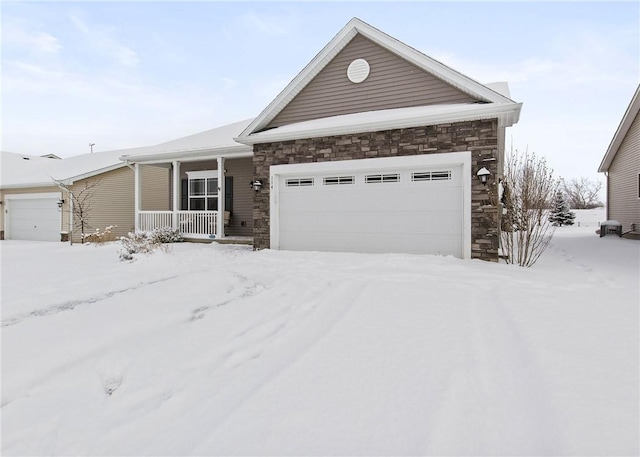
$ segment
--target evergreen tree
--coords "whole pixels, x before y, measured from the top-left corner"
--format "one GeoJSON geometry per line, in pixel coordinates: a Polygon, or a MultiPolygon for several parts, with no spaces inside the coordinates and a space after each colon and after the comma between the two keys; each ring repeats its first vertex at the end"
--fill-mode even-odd
{"type": "Polygon", "coordinates": [[[565,225],[569,226],[574,224],[575,213],[570,210],[569,204],[565,197],[564,193],[560,190],[557,190],[552,201],[551,213],[549,219],[554,226],[561,226],[565,225]]]}

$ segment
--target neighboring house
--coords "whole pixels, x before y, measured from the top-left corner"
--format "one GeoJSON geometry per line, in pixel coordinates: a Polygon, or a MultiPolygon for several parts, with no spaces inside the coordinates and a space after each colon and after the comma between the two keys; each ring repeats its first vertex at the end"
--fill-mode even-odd
{"type": "MultiPolygon", "coordinates": [[[[498,261],[501,208],[497,187],[503,171],[505,129],[518,121],[521,105],[510,99],[505,84],[482,85],[355,18],[332,39],[267,108],[254,119],[194,135],[192,143],[168,144],[143,153],[124,154],[121,159],[134,166],[139,176],[145,167],[170,167],[172,203],[170,211],[144,211],[136,203],[136,227],[145,229],[168,225],[200,237],[221,238],[230,235],[253,235],[254,248],[333,251],[427,253],[498,261]],[[231,209],[231,227],[226,233],[219,215],[231,209]],[[232,184],[232,196],[226,190],[232,184]]],[[[136,202],[143,201],[144,191],[136,191],[136,202]]]]}
{"type": "Polygon", "coordinates": [[[607,220],[617,220],[622,226],[623,233],[631,232],[640,233],[640,89],[639,85],[606,152],[598,171],[604,172],[607,178],[607,220]]]}
{"type": "MultiPolygon", "coordinates": [[[[52,241],[65,241],[71,235],[74,242],[81,241],[81,232],[74,225],[68,192],[56,184],[56,180],[66,185],[73,192],[78,192],[87,185],[95,184],[91,190],[88,202],[89,209],[87,233],[91,233],[98,229],[102,231],[108,226],[117,226],[113,232],[117,237],[134,230],[134,172],[118,159],[124,151],[109,151],[81,155],[65,159],[45,158],[2,152],[0,187],[0,199],[2,206],[0,221],[0,239],[52,241]]],[[[146,193],[145,204],[154,207],[161,205],[168,206],[170,199],[165,187],[156,185],[164,182],[167,171],[159,168],[145,171],[146,193]]]]}

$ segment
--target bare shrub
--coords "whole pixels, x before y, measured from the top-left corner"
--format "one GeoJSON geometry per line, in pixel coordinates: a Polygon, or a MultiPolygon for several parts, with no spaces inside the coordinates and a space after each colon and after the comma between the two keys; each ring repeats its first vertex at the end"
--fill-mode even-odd
{"type": "Polygon", "coordinates": [[[71,228],[71,234],[70,239],[73,244],[73,233],[74,229],[79,230],[81,235],[81,242],[84,243],[91,234],[87,232],[91,229],[89,222],[90,215],[92,211],[92,198],[95,191],[101,180],[90,181],[88,180],[84,182],[84,186],[74,186],[58,180],[54,180],[55,184],[66,192],[70,200],[69,206],[73,219],[73,224],[71,228]]]}
{"type": "Polygon", "coordinates": [[[599,194],[602,188],[602,182],[594,181],[584,177],[571,179],[569,182],[564,181],[562,186],[564,191],[567,196],[571,209],[591,209],[604,206],[604,205],[599,199],[599,194]]]}
{"type": "Polygon", "coordinates": [[[502,215],[501,238],[501,247],[507,263],[527,267],[532,266],[538,259],[547,247],[554,233],[554,228],[549,218],[549,200],[554,194],[559,184],[557,179],[553,175],[553,170],[547,166],[546,160],[526,151],[522,153],[512,149],[506,158],[502,200],[506,213],[502,215]]]}

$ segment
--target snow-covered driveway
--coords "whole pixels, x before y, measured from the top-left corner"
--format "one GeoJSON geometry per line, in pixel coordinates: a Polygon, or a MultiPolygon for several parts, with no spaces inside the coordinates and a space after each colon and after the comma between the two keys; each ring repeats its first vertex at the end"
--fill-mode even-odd
{"type": "Polygon", "coordinates": [[[430,256],[309,253],[261,251],[235,246],[177,244],[167,253],[159,252],[131,263],[118,261],[117,245],[71,247],[57,243],[2,242],[2,455],[546,455],[638,455],[639,272],[640,243],[614,237],[598,238],[590,228],[557,233],[547,254],[531,269],[430,256]]]}

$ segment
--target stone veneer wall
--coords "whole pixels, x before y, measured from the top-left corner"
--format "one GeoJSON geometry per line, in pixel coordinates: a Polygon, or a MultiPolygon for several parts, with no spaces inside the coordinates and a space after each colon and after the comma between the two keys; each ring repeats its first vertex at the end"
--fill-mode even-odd
{"type": "Polygon", "coordinates": [[[500,214],[497,198],[497,178],[502,176],[502,170],[498,171],[498,163],[502,163],[498,148],[498,119],[491,119],[384,131],[258,144],[254,145],[254,156],[253,160],[255,177],[266,184],[254,197],[254,249],[270,248],[269,207],[270,203],[268,182],[272,165],[415,155],[449,152],[472,151],[471,222],[471,257],[484,260],[498,261],[500,214]],[[488,168],[491,174],[487,185],[482,185],[474,174],[482,167],[488,168]]]}

